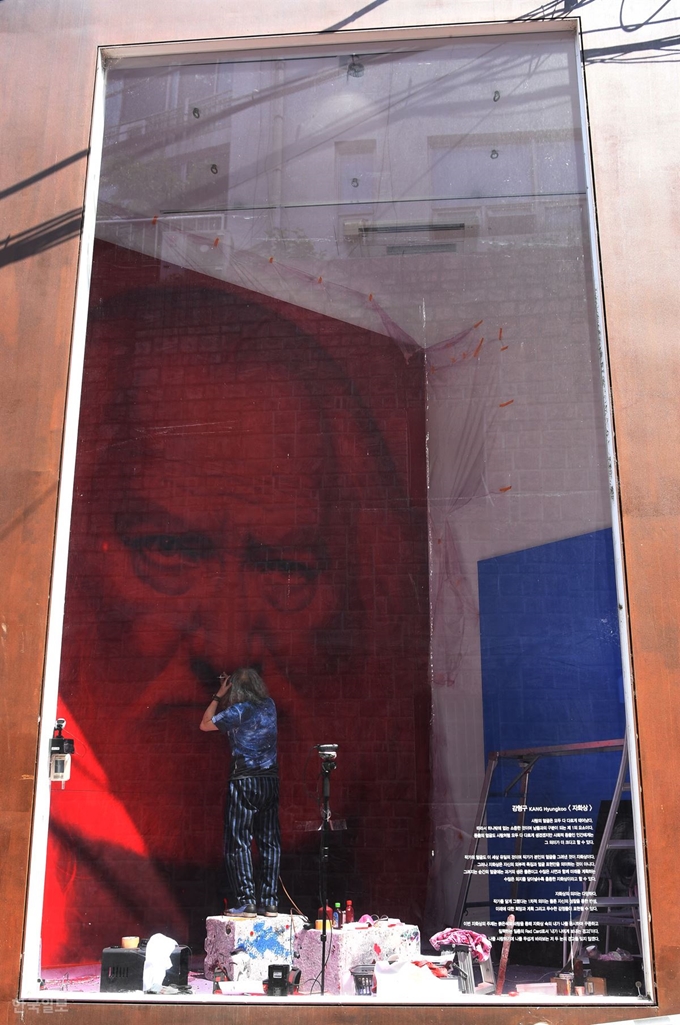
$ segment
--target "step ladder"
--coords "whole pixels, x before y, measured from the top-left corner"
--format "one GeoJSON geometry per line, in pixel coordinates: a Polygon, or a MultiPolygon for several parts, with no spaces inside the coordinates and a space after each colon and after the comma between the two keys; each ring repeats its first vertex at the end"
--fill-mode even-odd
{"type": "Polygon", "coordinates": [[[612,879],[608,880],[608,896],[597,896],[597,888],[602,878],[607,856],[610,851],[625,849],[635,850],[635,838],[616,839],[612,838],[623,791],[630,791],[630,784],[627,780],[628,772],[628,746],[624,740],[622,749],[620,766],[612,799],[603,830],[591,878],[584,884],[583,891],[595,894],[593,901],[595,909],[584,907],[577,923],[571,945],[569,957],[566,956],[566,942],[564,962],[572,961],[580,950],[584,928],[593,913],[597,914],[600,909],[606,913],[597,916],[598,923],[605,928],[605,953],[609,951],[610,929],[615,925],[630,927],[635,930],[639,952],[642,952],[639,897],[636,884],[633,893],[626,896],[620,895],[612,895],[612,879]]]}

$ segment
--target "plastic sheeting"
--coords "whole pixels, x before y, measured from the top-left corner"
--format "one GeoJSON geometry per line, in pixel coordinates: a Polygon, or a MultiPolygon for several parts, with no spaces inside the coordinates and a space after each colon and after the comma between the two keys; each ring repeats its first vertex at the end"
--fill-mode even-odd
{"type": "MultiPolygon", "coordinates": [[[[43,942],[47,962],[85,956],[120,934],[166,929],[183,940],[199,935],[205,915],[219,909],[222,805],[227,775],[226,751],[196,728],[220,670],[258,664],[279,708],[284,883],[312,916],[316,901],[316,742],[340,743],[332,810],[348,827],[333,834],[330,896],[437,930],[453,922],[488,751],[620,737],[624,723],[606,443],[576,69],[570,36],[437,42],[370,53],[235,60],[184,66],[110,69],[67,593],[61,693],[82,737],[68,790],[54,794],[43,942]],[[101,820],[84,815],[83,793],[105,810],[101,820]]],[[[559,777],[535,775],[536,802],[593,803],[611,798],[611,771],[572,757],[559,777]]],[[[483,877],[474,885],[490,922],[502,922],[507,892],[483,877]]],[[[517,798],[509,793],[497,823],[517,798]]]]}

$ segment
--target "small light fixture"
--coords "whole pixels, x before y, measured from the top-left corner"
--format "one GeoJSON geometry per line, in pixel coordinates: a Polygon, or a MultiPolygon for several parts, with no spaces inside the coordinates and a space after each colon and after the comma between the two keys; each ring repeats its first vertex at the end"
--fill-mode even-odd
{"type": "Polygon", "coordinates": [[[347,75],[356,78],[363,77],[365,69],[363,64],[359,59],[357,55],[352,55],[347,67],[347,75]]]}
{"type": "Polygon", "coordinates": [[[492,149],[490,156],[491,159],[496,159],[500,156],[499,155],[498,151],[496,149],[492,149]]]}
{"type": "Polygon", "coordinates": [[[501,99],[501,94],[499,90],[495,90],[493,96],[493,102],[497,102],[501,99]]]}
{"type": "Polygon", "coordinates": [[[66,725],[66,719],[58,718],[55,724],[50,745],[50,780],[62,783],[63,790],[65,781],[70,780],[71,762],[71,756],[74,752],[74,740],[63,736],[63,730],[66,725]]]}
{"type": "Polygon", "coordinates": [[[210,170],[213,175],[217,175],[219,170],[217,165],[213,163],[210,167],[210,170]]]}
{"type": "Polygon", "coordinates": [[[194,117],[198,119],[199,117],[200,119],[200,112],[199,108],[195,107],[194,107],[192,111],[194,117]]]}

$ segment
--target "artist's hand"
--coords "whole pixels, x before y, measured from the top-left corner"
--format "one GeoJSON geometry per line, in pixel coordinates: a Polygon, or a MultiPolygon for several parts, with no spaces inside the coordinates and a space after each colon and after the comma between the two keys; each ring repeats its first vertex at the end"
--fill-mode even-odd
{"type": "Polygon", "coordinates": [[[222,673],[220,676],[220,686],[216,692],[217,697],[224,697],[230,689],[231,685],[230,679],[228,674],[222,673]]]}

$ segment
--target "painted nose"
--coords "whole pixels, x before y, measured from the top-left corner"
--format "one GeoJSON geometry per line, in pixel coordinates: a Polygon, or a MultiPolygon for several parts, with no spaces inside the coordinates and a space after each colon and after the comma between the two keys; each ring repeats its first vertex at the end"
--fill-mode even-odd
{"type": "Polygon", "coordinates": [[[189,614],[189,650],[192,670],[209,689],[219,684],[219,674],[224,671],[231,672],[242,666],[262,667],[264,658],[262,601],[252,585],[252,574],[246,573],[237,555],[229,554],[202,594],[195,596],[189,614]]]}

